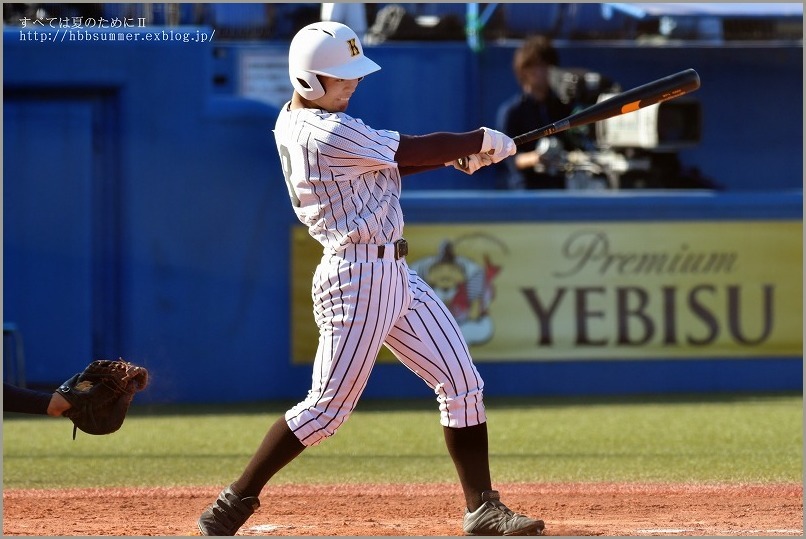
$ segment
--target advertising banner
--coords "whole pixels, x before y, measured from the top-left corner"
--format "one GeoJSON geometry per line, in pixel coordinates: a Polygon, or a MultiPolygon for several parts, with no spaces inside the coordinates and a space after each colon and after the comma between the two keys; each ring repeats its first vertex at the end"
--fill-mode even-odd
{"type": "MultiPolygon", "coordinates": [[[[772,357],[802,356],[803,319],[802,314],[802,222],[794,221],[627,222],[480,224],[418,224],[405,227],[410,252],[406,262],[432,286],[457,319],[476,361],[526,361],[772,357]]],[[[322,249],[301,226],[292,230],[292,300],[293,362],[312,363],[319,335],[313,320],[310,291],[311,278],[322,249]]],[[[392,358],[384,352],[380,360],[392,358]]]]}

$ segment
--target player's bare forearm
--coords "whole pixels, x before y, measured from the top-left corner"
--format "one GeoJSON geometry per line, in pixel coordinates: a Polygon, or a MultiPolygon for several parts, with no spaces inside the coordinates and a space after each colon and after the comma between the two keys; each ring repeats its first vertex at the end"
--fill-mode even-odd
{"type": "Polygon", "coordinates": [[[479,130],[463,133],[455,133],[439,132],[421,136],[401,135],[400,141],[395,158],[403,174],[403,168],[431,166],[438,167],[462,157],[479,152],[483,141],[483,131],[479,130]]]}

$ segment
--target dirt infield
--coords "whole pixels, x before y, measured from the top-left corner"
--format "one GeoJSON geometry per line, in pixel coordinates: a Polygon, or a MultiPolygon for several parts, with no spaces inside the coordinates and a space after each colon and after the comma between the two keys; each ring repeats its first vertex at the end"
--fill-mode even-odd
{"type": "MultiPolygon", "coordinates": [[[[505,502],[514,510],[545,519],[547,535],[583,536],[592,535],[623,536],[803,536],[803,492],[801,484],[755,485],[597,484],[497,485],[505,502]]],[[[238,535],[305,536],[442,536],[461,535],[462,495],[457,485],[364,485],[270,486],[264,490],[261,506],[238,535]]],[[[9,490],[3,492],[3,535],[35,535],[142,535],[183,536],[194,535],[196,518],[221,488],[180,488],[9,490]]]]}

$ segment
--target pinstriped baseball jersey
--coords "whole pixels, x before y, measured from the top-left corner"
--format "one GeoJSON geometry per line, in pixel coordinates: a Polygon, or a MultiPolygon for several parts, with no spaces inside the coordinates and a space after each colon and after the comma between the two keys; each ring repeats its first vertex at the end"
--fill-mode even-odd
{"type": "Polygon", "coordinates": [[[461,428],[486,422],[482,380],[471,359],[464,337],[450,312],[427,283],[408,267],[404,258],[397,257],[392,243],[403,236],[403,219],[400,204],[401,178],[395,158],[400,140],[399,132],[375,130],[349,115],[310,108],[291,109],[287,104],[279,114],[274,132],[292,204],[299,220],[309,228],[309,233],[323,245],[323,255],[312,280],[313,315],[319,330],[319,341],[313,367],[312,386],[306,398],[285,413],[286,423],[305,446],[315,445],[335,433],[352,412],[365,387],[381,346],[386,346],[407,367],[435,390],[440,410],[440,421],[444,426],[461,428]]]}
{"type": "Polygon", "coordinates": [[[372,130],[361,121],[343,113],[332,113],[317,109],[290,109],[287,103],[279,115],[274,132],[283,170],[296,215],[302,223],[309,227],[309,233],[331,253],[350,243],[366,243],[385,244],[402,237],[403,219],[399,201],[401,186],[401,179],[394,157],[400,138],[398,132],[372,130]]]}

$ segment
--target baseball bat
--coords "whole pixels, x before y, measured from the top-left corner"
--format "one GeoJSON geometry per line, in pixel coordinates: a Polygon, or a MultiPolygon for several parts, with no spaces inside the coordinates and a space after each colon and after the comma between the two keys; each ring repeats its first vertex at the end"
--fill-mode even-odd
{"type": "MultiPolygon", "coordinates": [[[[694,69],[688,69],[618,94],[575,113],[561,120],[537,129],[524,133],[513,138],[514,144],[519,145],[573,128],[629,113],[648,106],[673,99],[700,88],[700,77],[694,69]]],[[[459,167],[466,168],[466,158],[459,158],[459,167]]]]}

